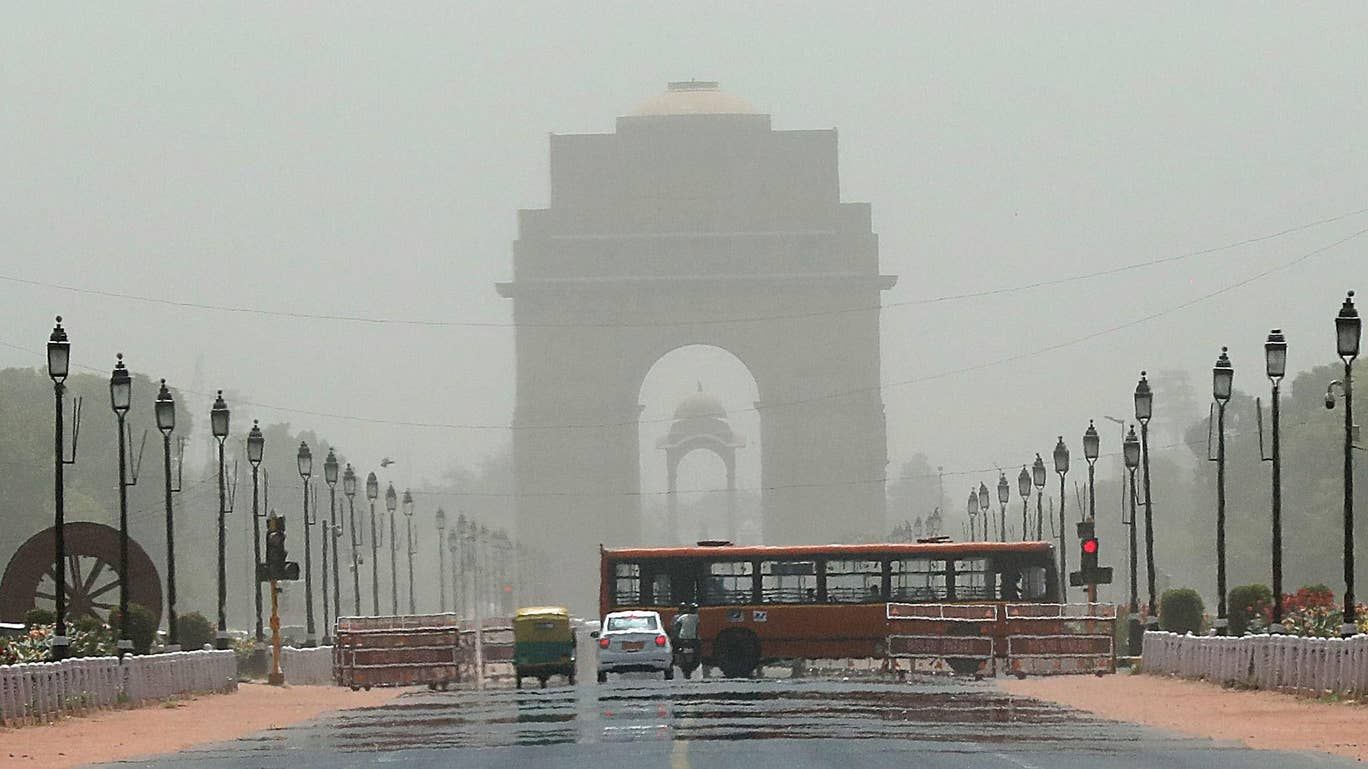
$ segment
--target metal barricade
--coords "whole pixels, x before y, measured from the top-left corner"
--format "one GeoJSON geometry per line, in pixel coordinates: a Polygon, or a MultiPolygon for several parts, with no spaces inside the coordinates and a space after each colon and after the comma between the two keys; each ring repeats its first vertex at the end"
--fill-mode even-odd
{"type": "Polygon", "coordinates": [[[1090,604],[1007,604],[1003,605],[1006,643],[1007,670],[1018,675],[1033,675],[1107,673],[1115,671],[1114,631],[1117,616],[1116,605],[1094,603],[1090,604]]]}

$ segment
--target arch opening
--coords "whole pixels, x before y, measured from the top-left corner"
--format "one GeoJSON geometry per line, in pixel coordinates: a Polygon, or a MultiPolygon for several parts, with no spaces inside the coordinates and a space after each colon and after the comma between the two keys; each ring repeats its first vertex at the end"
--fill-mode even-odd
{"type": "Polygon", "coordinates": [[[643,541],[660,544],[689,543],[701,538],[726,539],[743,543],[760,543],[763,538],[760,417],[754,406],[759,399],[759,386],[750,369],[736,355],[718,346],[695,344],[676,348],[660,356],[645,373],[639,391],[641,414],[638,426],[643,541]]]}

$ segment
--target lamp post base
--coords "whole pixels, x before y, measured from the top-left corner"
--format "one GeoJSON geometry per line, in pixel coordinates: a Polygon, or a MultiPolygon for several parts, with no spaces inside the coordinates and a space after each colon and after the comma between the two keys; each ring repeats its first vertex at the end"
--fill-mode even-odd
{"type": "Polygon", "coordinates": [[[1348,638],[1356,635],[1359,633],[1357,625],[1353,623],[1345,623],[1341,626],[1340,633],[1342,638],[1348,638]]]}
{"type": "Polygon", "coordinates": [[[1143,637],[1143,630],[1141,622],[1137,615],[1132,615],[1128,623],[1128,640],[1129,656],[1135,657],[1142,655],[1143,637]]]}
{"type": "Polygon", "coordinates": [[[1283,635],[1287,633],[1286,627],[1279,623],[1272,623],[1268,629],[1268,633],[1274,635],[1283,635]]]}
{"type": "Polygon", "coordinates": [[[260,676],[269,672],[269,665],[267,651],[267,647],[262,643],[258,643],[254,647],[248,661],[247,670],[248,674],[252,676],[260,676]]]}

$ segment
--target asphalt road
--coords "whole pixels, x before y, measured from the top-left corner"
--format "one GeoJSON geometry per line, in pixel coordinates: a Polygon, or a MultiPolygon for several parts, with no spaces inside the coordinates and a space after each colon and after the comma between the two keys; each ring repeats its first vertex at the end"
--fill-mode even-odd
{"type": "Polygon", "coordinates": [[[1273,753],[1167,734],[1142,727],[1099,720],[1087,714],[1000,692],[993,684],[936,677],[898,683],[864,680],[800,679],[659,681],[640,679],[523,690],[412,692],[382,707],[341,712],[315,722],[130,764],[148,769],[336,769],[392,765],[406,767],[549,767],[573,769],[744,767],[748,769],[858,769],[884,767],[1055,769],[1280,767],[1353,766],[1351,761],[1312,754],[1273,753]]]}

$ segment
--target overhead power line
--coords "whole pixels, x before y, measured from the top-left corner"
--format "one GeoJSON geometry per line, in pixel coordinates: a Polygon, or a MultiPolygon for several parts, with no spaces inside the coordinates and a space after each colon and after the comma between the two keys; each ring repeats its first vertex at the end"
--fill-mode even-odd
{"type": "Polygon", "coordinates": [[[1009,286],[890,302],[875,305],[766,315],[637,322],[513,322],[440,320],[333,313],[316,313],[190,301],[120,292],[28,278],[18,275],[0,274],[0,280],[17,284],[168,307],[297,320],[313,320],[385,326],[390,325],[437,328],[655,328],[707,326],[765,322],[778,322],[944,303],[1011,294],[1115,275],[1236,249],[1268,241],[1368,213],[1368,207],[1219,245],[1104,269],[1085,272],[1009,286]]]}
{"type": "MultiPolygon", "coordinates": [[[[1334,249],[1368,234],[1368,228],[1363,228],[1334,241],[1298,255],[1290,260],[1252,274],[1236,282],[1194,298],[1132,320],[1028,351],[921,376],[803,398],[735,409],[732,413],[753,413],[814,403],[919,384],[991,368],[1068,348],[1131,328],[1206,302],[1274,274],[1291,268],[1313,257],[1334,249]]],[[[316,410],[240,399],[239,404],[282,413],[361,423],[413,428],[465,430],[577,430],[613,428],[673,422],[673,416],[602,422],[535,424],[517,426],[504,423],[461,423],[402,420],[316,410]]],[[[42,352],[1,340],[0,345],[42,358],[42,352]]],[[[178,387],[183,392],[209,397],[214,394],[178,387]]],[[[72,363],[74,367],[96,373],[104,373],[99,369],[72,363]]]]}

